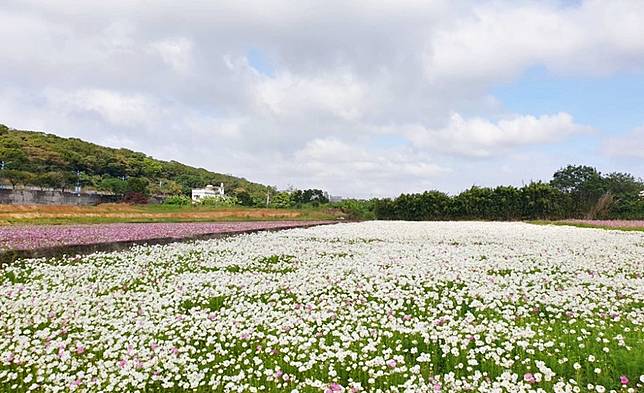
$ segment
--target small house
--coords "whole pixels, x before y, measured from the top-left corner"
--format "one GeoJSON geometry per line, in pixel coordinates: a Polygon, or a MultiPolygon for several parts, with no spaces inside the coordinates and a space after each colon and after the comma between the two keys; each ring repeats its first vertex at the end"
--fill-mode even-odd
{"type": "Polygon", "coordinates": [[[198,202],[205,198],[218,197],[225,197],[224,184],[222,183],[218,186],[208,185],[204,188],[196,189],[192,189],[192,202],[198,202]]]}

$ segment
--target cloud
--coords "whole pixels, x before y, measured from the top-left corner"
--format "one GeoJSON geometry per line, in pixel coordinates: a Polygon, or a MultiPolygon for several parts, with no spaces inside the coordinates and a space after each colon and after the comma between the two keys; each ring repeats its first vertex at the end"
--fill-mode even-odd
{"type": "Polygon", "coordinates": [[[281,117],[303,116],[308,117],[310,113],[321,112],[340,119],[349,121],[359,119],[361,112],[361,104],[365,99],[366,89],[349,74],[334,75],[309,78],[298,77],[288,73],[272,78],[262,78],[256,86],[256,97],[260,106],[276,116],[281,117]]]}
{"type": "Polygon", "coordinates": [[[464,119],[459,113],[452,113],[446,126],[438,129],[431,129],[420,126],[409,127],[406,132],[407,137],[418,147],[449,153],[461,154],[467,156],[484,157],[499,154],[511,147],[529,145],[555,143],[575,134],[591,132],[591,127],[576,124],[573,120],[572,116],[566,113],[560,113],[553,115],[545,115],[538,117],[527,115],[518,115],[500,120],[496,123],[480,118],[464,119]]]}
{"type": "Polygon", "coordinates": [[[169,39],[155,42],[150,45],[153,50],[157,51],[164,62],[172,67],[178,74],[185,74],[190,70],[192,63],[192,53],[193,45],[192,41],[184,37],[169,39]]]}
{"type": "Polygon", "coordinates": [[[608,138],[604,141],[602,148],[602,152],[608,156],[620,159],[626,159],[631,158],[640,159],[644,159],[644,125],[631,131],[625,135],[608,138]]]}
{"type": "MultiPolygon", "coordinates": [[[[564,146],[569,138],[589,130],[572,119],[582,117],[566,108],[554,108],[553,114],[505,113],[503,104],[492,97],[492,88],[500,82],[510,81],[532,66],[542,66],[556,76],[578,75],[591,76],[644,71],[644,3],[633,1],[536,2],[492,1],[324,1],[295,5],[285,0],[199,2],[187,0],[180,5],[163,0],[150,7],[145,3],[122,0],[102,2],[7,0],[0,9],[0,121],[16,128],[39,129],[116,146],[121,144],[147,153],[278,186],[325,187],[333,194],[358,195],[384,194],[438,187],[454,191],[485,178],[483,171],[503,166],[531,173],[529,164],[515,165],[513,154],[529,148],[564,146]],[[248,57],[255,50],[270,66],[270,73],[251,67],[248,57]],[[469,157],[485,157],[472,167],[469,157]],[[446,169],[459,175],[446,177],[446,169]]],[[[493,181],[514,181],[522,177],[508,174],[493,181]]],[[[567,158],[581,151],[573,145],[567,158]]],[[[552,166],[557,166],[561,156],[552,156],[552,166]]]]}
{"type": "Polygon", "coordinates": [[[644,36],[644,3],[636,1],[610,1],[592,0],[583,2],[580,6],[559,7],[550,2],[509,3],[505,2],[483,2],[474,7],[472,12],[448,23],[433,35],[424,54],[427,78],[437,84],[459,80],[477,84],[488,84],[495,81],[509,80],[528,67],[541,64],[556,73],[571,74],[601,75],[621,70],[642,70],[644,58],[644,41],[638,38],[644,36]]]}
{"type": "Polygon", "coordinates": [[[45,96],[51,106],[71,116],[75,112],[81,115],[84,113],[98,116],[104,121],[114,126],[133,127],[149,125],[149,120],[162,110],[152,99],[139,94],[124,94],[113,91],[101,89],[82,89],[74,91],[63,91],[55,89],[45,90],[45,96]]]}

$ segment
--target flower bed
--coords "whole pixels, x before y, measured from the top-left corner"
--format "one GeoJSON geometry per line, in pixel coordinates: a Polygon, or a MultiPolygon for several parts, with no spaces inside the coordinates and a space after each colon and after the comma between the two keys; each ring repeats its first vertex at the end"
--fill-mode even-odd
{"type": "Polygon", "coordinates": [[[643,234],[636,232],[592,231],[566,226],[538,226],[520,223],[446,223],[366,222],[251,234],[187,243],[135,247],[126,252],[104,253],[51,260],[34,260],[0,269],[0,391],[87,392],[346,392],[644,392],[644,282],[642,267],[643,234]]]}
{"type": "Polygon", "coordinates": [[[100,244],[118,242],[133,242],[167,238],[180,239],[205,235],[242,232],[267,229],[287,228],[320,224],[321,222],[289,221],[262,221],[258,222],[229,222],[207,223],[131,223],[109,224],[79,225],[43,225],[21,226],[0,226],[0,251],[7,250],[21,250],[44,249],[52,247],[100,244]]]}

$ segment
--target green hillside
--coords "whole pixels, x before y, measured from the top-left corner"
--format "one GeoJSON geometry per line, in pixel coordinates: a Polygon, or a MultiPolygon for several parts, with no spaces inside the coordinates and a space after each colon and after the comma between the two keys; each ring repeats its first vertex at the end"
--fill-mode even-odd
{"type": "Polygon", "coordinates": [[[69,189],[75,186],[79,178],[84,188],[123,194],[130,192],[142,192],[146,194],[189,194],[191,188],[202,187],[208,184],[224,183],[226,190],[251,204],[264,199],[268,187],[248,180],[182,164],[178,162],[157,160],[143,153],[121,148],[117,149],[105,147],[75,138],[64,138],[42,132],[16,130],[0,124],[0,160],[5,162],[0,174],[2,183],[14,185],[28,185],[61,189],[69,189]]]}

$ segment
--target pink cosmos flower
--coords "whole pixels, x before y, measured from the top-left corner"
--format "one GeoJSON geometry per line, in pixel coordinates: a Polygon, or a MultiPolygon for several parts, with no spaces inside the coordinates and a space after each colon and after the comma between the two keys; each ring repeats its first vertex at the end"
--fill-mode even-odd
{"type": "Polygon", "coordinates": [[[325,391],[325,393],[330,393],[341,392],[345,389],[341,385],[335,382],[334,382],[329,385],[329,386],[325,391]]]}
{"type": "Polygon", "coordinates": [[[394,368],[396,367],[397,363],[395,359],[390,359],[385,362],[388,367],[393,369],[394,368]]]}
{"type": "Polygon", "coordinates": [[[531,373],[525,373],[523,378],[525,382],[532,384],[534,384],[536,383],[536,379],[534,375],[531,373]]]}
{"type": "Polygon", "coordinates": [[[77,388],[77,387],[81,385],[81,381],[80,379],[76,379],[71,383],[70,388],[73,390],[77,388]]]}
{"type": "Polygon", "coordinates": [[[434,386],[434,391],[436,392],[440,392],[442,387],[440,383],[435,383],[434,386]]]}
{"type": "Polygon", "coordinates": [[[117,362],[118,367],[122,369],[126,367],[127,361],[124,359],[122,359],[117,362]]]}
{"type": "Polygon", "coordinates": [[[76,350],[75,349],[76,354],[80,355],[84,353],[86,351],[86,347],[82,345],[78,344],[80,345],[77,345],[76,350]]]}
{"type": "Polygon", "coordinates": [[[403,320],[406,321],[408,321],[412,319],[412,316],[408,314],[407,314],[403,316],[403,320]]]}
{"type": "Polygon", "coordinates": [[[620,378],[620,383],[623,385],[627,385],[629,382],[629,380],[627,376],[625,375],[621,375],[620,378]]]}

